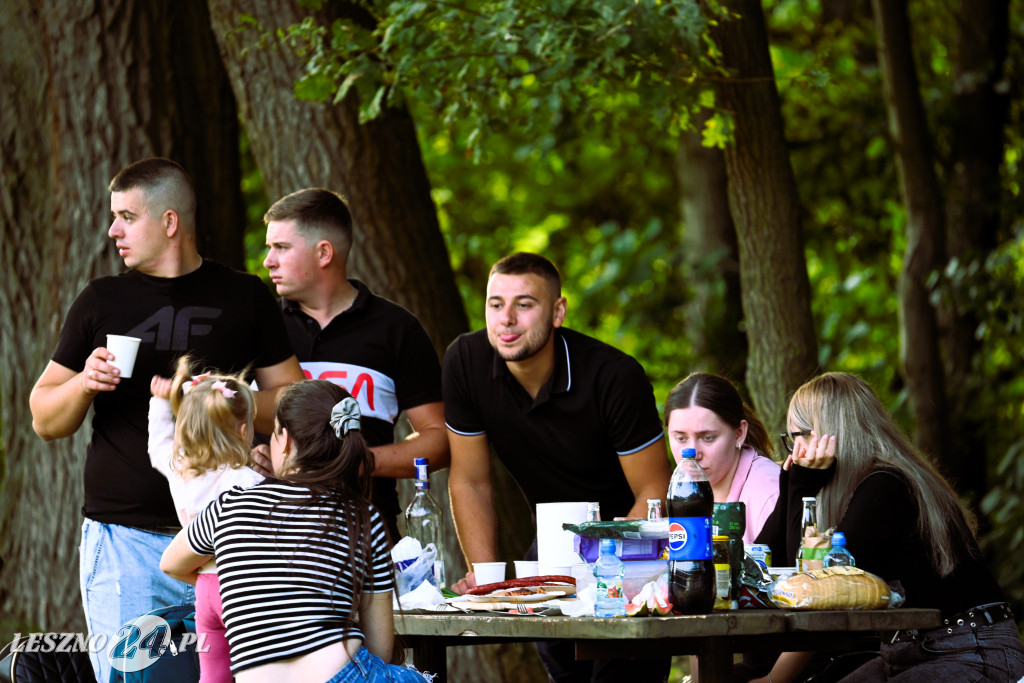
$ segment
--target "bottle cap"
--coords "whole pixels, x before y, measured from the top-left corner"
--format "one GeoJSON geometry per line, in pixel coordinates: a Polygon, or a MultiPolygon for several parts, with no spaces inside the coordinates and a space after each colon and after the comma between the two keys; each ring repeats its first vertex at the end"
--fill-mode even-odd
{"type": "Polygon", "coordinates": [[[834,532],[831,539],[831,544],[834,546],[846,546],[846,541],[845,534],[842,532],[834,532]]]}
{"type": "Polygon", "coordinates": [[[424,457],[419,457],[421,458],[415,458],[414,463],[415,466],[425,465],[429,465],[429,459],[424,457]]]}
{"type": "Polygon", "coordinates": [[[727,542],[729,539],[729,537],[724,535],[717,535],[712,537],[713,542],[727,542]]]}
{"type": "Polygon", "coordinates": [[[600,541],[600,552],[610,552],[614,553],[615,549],[615,540],[611,538],[602,538],[600,541]]]}
{"type": "Polygon", "coordinates": [[[804,497],[803,496],[802,501],[806,502],[811,501],[816,501],[816,497],[804,497]]]}
{"type": "Polygon", "coordinates": [[[695,458],[696,454],[695,449],[691,448],[684,448],[681,453],[681,458],[695,458]]]}

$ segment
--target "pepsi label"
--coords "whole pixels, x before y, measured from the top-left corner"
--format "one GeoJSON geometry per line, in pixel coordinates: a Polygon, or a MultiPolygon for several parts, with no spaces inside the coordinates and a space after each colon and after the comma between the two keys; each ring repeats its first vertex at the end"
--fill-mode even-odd
{"type": "Polygon", "coordinates": [[[692,561],[707,560],[713,558],[712,547],[712,526],[710,517],[669,517],[669,560],[674,561],[692,561]]]}

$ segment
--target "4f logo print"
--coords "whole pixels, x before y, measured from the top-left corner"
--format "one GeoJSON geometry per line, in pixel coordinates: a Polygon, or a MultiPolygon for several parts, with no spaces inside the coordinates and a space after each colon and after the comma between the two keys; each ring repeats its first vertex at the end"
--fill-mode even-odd
{"type": "Polygon", "coordinates": [[[143,343],[153,343],[157,351],[187,351],[190,347],[189,338],[209,335],[213,330],[212,322],[222,315],[222,309],[198,306],[185,307],[175,312],[174,306],[165,306],[125,334],[140,338],[143,343]]]}

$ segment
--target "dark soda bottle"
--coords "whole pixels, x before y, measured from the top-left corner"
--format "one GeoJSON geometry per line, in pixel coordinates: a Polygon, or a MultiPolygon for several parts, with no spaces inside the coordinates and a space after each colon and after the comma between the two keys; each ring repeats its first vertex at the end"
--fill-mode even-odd
{"type": "Polygon", "coordinates": [[[716,578],[713,559],[712,538],[712,522],[714,499],[712,488],[703,471],[696,462],[694,449],[683,449],[682,457],[671,478],[667,496],[667,510],[669,518],[669,567],[670,597],[675,609],[683,614],[704,614],[711,613],[716,594],[716,578]]]}

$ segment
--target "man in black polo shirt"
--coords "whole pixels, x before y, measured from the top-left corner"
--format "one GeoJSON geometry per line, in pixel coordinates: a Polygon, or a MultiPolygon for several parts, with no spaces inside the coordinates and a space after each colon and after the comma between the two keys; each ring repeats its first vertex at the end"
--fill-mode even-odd
{"type": "Polygon", "coordinates": [[[376,458],[373,501],[381,513],[393,542],[399,537],[396,521],[400,509],[394,479],[415,476],[414,458],[428,457],[431,470],[448,467],[449,453],[443,421],[438,357],[423,327],[411,313],[395,303],[373,294],[364,283],[347,278],[347,260],[352,242],[352,217],[342,197],[323,189],[303,189],[278,200],[266,213],[268,255],[264,262],[280,295],[286,330],[307,378],[330,380],[344,387],[358,400],[363,417],[362,430],[376,458]],[[394,444],[394,422],[403,410],[416,433],[394,444]]]}
{"type": "MultiPolygon", "coordinates": [[[[496,548],[497,519],[493,504],[490,464],[490,446],[517,481],[531,504],[564,501],[599,501],[604,520],[619,516],[646,517],[646,498],[665,498],[671,473],[661,425],[650,383],[638,361],[606,344],[563,327],[567,301],[561,294],[559,273],[551,262],[537,254],[517,253],[494,264],[487,285],[486,329],[460,336],[446,351],[443,373],[445,416],[451,450],[449,489],[459,540],[468,564],[498,560],[496,548]]],[[[666,680],[669,659],[576,662],[572,643],[537,647],[553,681],[631,681],[666,680]]],[[[462,591],[476,584],[472,572],[455,586],[462,591]]]]}

